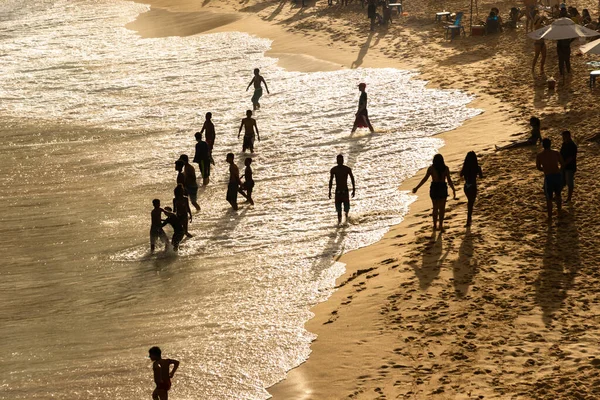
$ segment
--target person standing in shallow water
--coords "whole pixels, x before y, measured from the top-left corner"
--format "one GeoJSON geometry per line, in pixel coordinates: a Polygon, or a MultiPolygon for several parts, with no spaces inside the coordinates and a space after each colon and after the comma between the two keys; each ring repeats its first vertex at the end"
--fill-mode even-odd
{"type": "Polygon", "coordinates": [[[240,189],[240,194],[244,195],[249,203],[254,206],[254,202],[252,196],[253,190],[255,183],[253,179],[253,172],[251,166],[253,159],[249,157],[245,159],[245,167],[244,176],[245,180],[240,189]],[[245,189],[246,193],[243,192],[245,189]]]}
{"type": "Polygon", "coordinates": [[[169,241],[165,232],[164,232],[161,218],[163,210],[160,206],[160,200],[155,198],[152,202],[154,208],[151,212],[150,244],[151,248],[151,253],[154,253],[155,250],[156,240],[159,239],[165,244],[165,252],[169,245],[169,241]]]}
{"type": "Polygon", "coordinates": [[[367,101],[366,84],[361,82],[358,86],[359,90],[361,93],[359,100],[358,110],[355,116],[356,116],[354,124],[351,133],[353,133],[360,127],[368,127],[371,133],[374,133],[374,130],[370,122],[368,115],[367,105],[367,101]]]}
{"type": "Polygon", "coordinates": [[[413,189],[413,193],[417,193],[418,190],[428,179],[431,175],[432,180],[430,188],[430,197],[432,201],[433,209],[432,213],[433,221],[433,230],[435,231],[438,227],[438,219],[439,221],[439,229],[442,233],[444,229],[443,225],[445,213],[445,207],[448,195],[448,185],[450,186],[453,192],[453,197],[456,198],[456,193],[455,188],[451,179],[449,168],[446,166],[442,154],[436,154],[433,159],[432,165],[428,168],[425,176],[417,186],[413,189]]]}
{"type": "Polygon", "coordinates": [[[153,375],[156,387],[152,394],[152,400],[168,400],[168,392],[171,387],[171,381],[180,364],[178,360],[170,359],[162,359],[162,352],[160,348],[155,346],[149,349],[149,357],[153,362],[152,366],[153,368],[153,375]],[[170,372],[170,366],[173,365],[173,368],[170,372]]]}
{"type": "Polygon", "coordinates": [[[355,195],[355,180],[351,168],[344,165],[344,160],[343,155],[337,155],[337,165],[330,170],[329,191],[329,200],[331,197],[334,177],[336,183],[335,196],[335,200],[334,200],[338,218],[338,224],[342,223],[342,205],[343,205],[346,218],[348,222],[348,215],[350,207],[350,199],[347,181],[348,177],[350,177],[352,185],[352,191],[351,195],[353,199],[355,195]]]}
{"type": "Polygon", "coordinates": [[[238,140],[240,135],[243,127],[245,132],[243,140],[243,146],[242,153],[249,149],[251,153],[254,153],[254,148],[255,136],[260,141],[259,131],[257,126],[256,121],[252,116],[252,111],[247,109],[246,114],[246,118],[242,119],[239,129],[238,134],[238,140]]]}
{"type": "Polygon", "coordinates": [[[198,163],[200,172],[203,179],[203,186],[207,186],[209,182],[210,172],[210,156],[208,144],[202,140],[202,132],[196,132],[195,137],[197,141],[195,148],[195,153],[193,161],[198,163]]]}
{"type": "Polygon", "coordinates": [[[197,197],[198,187],[196,179],[196,175],[194,167],[189,163],[189,158],[187,154],[182,154],[179,159],[181,161],[184,163],[184,183],[185,189],[193,206],[194,206],[197,211],[199,211],[200,207],[197,202],[197,197]]]}
{"type": "Polygon", "coordinates": [[[468,200],[467,206],[468,210],[466,228],[471,226],[473,210],[477,194],[477,177],[483,178],[482,170],[478,163],[476,152],[469,151],[466,156],[460,174],[465,179],[464,192],[468,200]]]}
{"type": "Polygon", "coordinates": [[[215,129],[214,125],[212,121],[212,112],[207,112],[205,117],[205,121],[200,132],[201,134],[205,134],[205,140],[208,146],[209,152],[210,162],[215,165],[212,153],[216,137],[215,129]]]}
{"type": "Polygon", "coordinates": [[[544,150],[537,155],[536,164],[537,169],[544,172],[544,190],[546,197],[548,218],[548,222],[551,222],[552,218],[552,205],[553,195],[556,195],[557,210],[560,214],[562,203],[561,195],[562,185],[562,181],[561,166],[564,166],[564,160],[559,152],[551,149],[551,139],[545,138],[542,142],[544,150]]]}
{"type": "Polygon", "coordinates": [[[229,180],[227,192],[226,199],[231,205],[234,210],[238,210],[237,197],[238,191],[240,187],[241,183],[239,173],[239,169],[234,161],[234,153],[228,153],[226,157],[226,161],[230,166],[229,171],[230,175],[229,180]]]}
{"type": "Polygon", "coordinates": [[[247,92],[250,86],[254,85],[254,93],[251,100],[253,105],[253,110],[255,111],[261,107],[259,101],[263,94],[262,87],[263,82],[267,93],[270,94],[267,84],[263,77],[260,75],[260,71],[257,67],[254,70],[254,76],[248,86],[246,90],[247,92]]]}

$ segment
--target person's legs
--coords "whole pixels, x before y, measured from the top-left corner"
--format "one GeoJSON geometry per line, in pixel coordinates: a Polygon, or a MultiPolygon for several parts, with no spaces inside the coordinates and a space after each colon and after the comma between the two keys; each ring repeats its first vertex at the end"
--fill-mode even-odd
{"type": "Polygon", "coordinates": [[[535,43],[534,45],[535,55],[534,53],[534,58],[532,64],[532,72],[534,72],[536,63],[537,63],[538,58],[540,55],[541,51],[541,47],[540,43],[535,43]]]}
{"type": "Polygon", "coordinates": [[[341,224],[342,218],[342,202],[338,201],[336,201],[335,204],[338,220],[338,225],[341,224]]]}
{"type": "Polygon", "coordinates": [[[165,244],[165,251],[167,251],[168,250],[169,242],[168,238],[166,234],[162,228],[159,235],[161,241],[165,244]]]}
{"type": "Polygon", "coordinates": [[[197,195],[198,187],[196,186],[187,186],[186,188],[191,204],[195,207],[196,211],[200,211],[200,207],[197,201],[197,195]]]}
{"type": "Polygon", "coordinates": [[[157,387],[153,392],[152,395],[152,399],[155,400],[159,400],[158,389],[157,387]]]}
{"type": "Polygon", "coordinates": [[[472,191],[465,191],[466,196],[468,200],[467,205],[468,210],[466,226],[470,226],[472,222],[472,215],[474,207],[474,205],[476,197],[476,192],[472,191]]]}
{"type": "Polygon", "coordinates": [[[557,51],[559,67],[559,71],[560,75],[564,75],[564,58],[563,53],[560,49],[557,51]]]}
{"type": "Polygon", "coordinates": [[[566,72],[570,74],[571,72],[571,65],[570,61],[571,55],[570,48],[565,51],[565,57],[564,55],[565,60],[566,72]]]}
{"type": "Polygon", "coordinates": [[[366,115],[365,117],[364,116],[365,120],[365,121],[371,133],[374,133],[374,129],[371,124],[369,119],[366,115]]]}
{"type": "Polygon", "coordinates": [[[568,196],[566,202],[571,202],[572,196],[574,189],[574,174],[575,172],[571,170],[565,170],[564,173],[565,179],[565,183],[568,188],[568,196]]]}
{"type": "Polygon", "coordinates": [[[433,211],[432,209],[433,225],[433,230],[435,231],[437,228],[438,214],[439,210],[438,205],[439,200],[436,200],[432,199],[432,203],[433,211]]]}
{"type": "Polygon", "coordinates": [[[544,74],[544,70],[547,53],[547,47],[544,42],[544,44],[541,49],[541,58],[540,73],[543,74],[544,74]]]}
{"type": "Polygon", "coordinates": [[[445,212],[446,199],[444,199],[438,201],[439,211],[439,229],[442,233],[444,230],[443,224],[444,220],[445,212]]]}
{"type": "Polygon", "coordinates": [[[153,253],[155,250],[155,245],[157,236],[154,230],[152,228],[150,231],[150,242],[151,252],[153,253]]]}
{"type": "Polygon", "coordinates": [[[347,223],[348,219],[348,218],[350,206],[350,202],[348,201],[344,201],[343,206],[344,204],[344,209],[346,220],[347,223]]]}

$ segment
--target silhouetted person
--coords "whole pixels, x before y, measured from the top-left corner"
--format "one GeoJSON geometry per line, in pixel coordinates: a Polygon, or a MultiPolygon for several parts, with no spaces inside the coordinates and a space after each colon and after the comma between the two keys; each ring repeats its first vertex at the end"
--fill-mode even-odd
{"type": "Polygon", "coordinates": [[[495,146],[496,151],[501,150],[530,146],[542,141],[541,134],[541,124],[540,120],[536,117],[530,117],[530,125],[532,128],[531,135],[527,140],[519,142],[514,142],[510,144],[501,147],[495,146]]]}
{"type": "Polygon", "coordinates": [[[374,31],[375,27],[375,21],[377,17],[377,5],[376,0],[369,0],[367,9],[368,17],[370,20],[370,31],[374,31]]]}
{"type": "Polygon", "coordinates": [[[238,210],[237,197],[238,191],[241,184],[239,174],[239,170],[234,161],[234,153],[228,153],[226,157],[226,162],[230,165],[229,170],[230,174],[227,192],[226,199],[231,205],[234,210],[238,210]]]}
{"type": "Polygon", "coordinates": [[[198,163],[200,172],[203,179],[203,186],[205,186],[209,183],[210,171],[210,158],[209,147],[207,143],[202,140],[202,132],[196,132],[195,137],[197,141],[195,148],[195,153],[193,161],[198,163]]]}
{"type": "Polygon", "coordinates": [[[260,141],[259,131],[256,122],[256,120],[252,118],[252,111],[248,110],[246,112],[246,118],[242,119],[239,129],[238,134],[238,139],[241,133],[243,127],[244,128],[243,149],[242,151],[245,152],[248,148],[253,154],[254,148],[255,136],[260,141]]]}
{"type": "Polygon", "coordinates": [[[189,222],[192,222],[192,215],[191,210],[189,204],[189,198],[184,195],[184,187],[180,184],[175,187],[174,191],[173,208],[174,212],[177,216],[184,230],[185,235],[189,237],[193,237],[188,230],[188,215],[189,217],[189,222]]]}
{"type": "Polygon", "coordinates": [[[154,207],[151,213],[150,243],[151,251],[153,254],[155,250],[156,239],[160,239],[165,245],[165,252],[169,245],[169,241],[166,234],[163,229],[162,221],[161,217],[164,210],[160,206],[160,200],[155,198],[152,202],[154,207]]]}
{"type": "Polygon", "coordinates": [[[182,160],[177,160],[175,163],[175,168],[178,173],[177,176],[176,181],[177,185],[181,184],[181,185],[185,186],[185,176],[183,172],[184,166],[185,165],[182,160]]]}
{"type": "Polygon", "coordinates": [[[476,152],[469,151],[466,156],[460,174],[465,179],[464,192],[468,200],[467,206],[468,210],[466,226],[471,226],[473,209],[477,194],[477,178],[483,178],[482,170],[478,163],[476,152]]]}
{"type": "Polygon", "coordinates": [[[337,165],[330,170],[329,191],[329,199],[331,199],[331,195],[334,177],[336,182],[335,197],[334,201],[338,219],[338,224],[342,223],[342,206],[343,204],[346,221],[348,220],[348,215],[350,207],[350,198],[347,180],[349,176],[352,184],[352,194],[351,192],[352,199],[355,195],[355,180],[351,168],[344,165],[344,160],[343,155],[337,155],[337,165]]]}
{"type": "Polygon", "coordinates": [[[577,145],[573,142],[570,131],[562,131],[562,136],[563,142],[561,148],[560,153],[564,161],[564,164],[562,170],[563,184],[568,187],[568,196],[566,202],[567,203],[571,202],[574,188],[574,176],[577,169],[576,159],[578,150],[577,145]]]}
{"type": "Polygon", "coordinates": [[[417,186],[412,190],[415,194],[418,190],[428,179],[431,175],[432,180],[430,188],[430,196],[433,206],[433,210],[432,214],[433,218],[433,229],[436,230],[438,221],[439,219],[439,229],[442,233],[444,230],[443,226],[445,211],[445,207],[448,195],[448,184],[453,191],[453,197],[456,198],[456,193],[450,174],[450,170],[445,164],[442,154],[436,154],[433,159],[432,165],[428,168],[425,176],[417,186]]]}
{"type": "Polygon", "coordinates": [[[214,160],[212,156],[212,152],[213,150],[216,137],[215,129],[214,125],[212,121],[212,113],[207,111],[205,121],[200,132],[205,134],[205,140],[208,146],[209,150],[209,155],[211,163],[215,166],[214,160]]]}
{"type": "Polygon", "coordinates": [[[194,206],[197,211],[201,209],[197,202],[197,197],[198,187],[197,183],[195,170],[193,166],[189,162],[189,158],[186,154],[182,154],[179,160],[184,163],[184,175],[185,181],[184,183],[185,189],[193,206],[194,206]]]}
{"type": "Polygon", "coordinates": [[[153,400],[168,400],[168,392],[171,387],[171,381],[180,364],[178,360],[170,359],[161,359],[161,349],[158,347],[153,347],[149,349],[149,357],[153,362],[153,374],[156,387],[152,394],[153,400]],[[170,366],[173,365],[173,368],[170,372],[170,366]]]}
{"type": "Polygon", "coordinates": [[[245,159],[245,165],[244,176],[245,180],[241,187],[240,192],[241,194],[246,196],[247,201],[252,205],[254,205],[254,202],[252,198],[252,194],[255,183],[253,179],[253,172],[251,166],[253,159],[249,157],[245,159]],[[243,191],[241,190],[245,190],[245,194],[243,191]]]}
{"type": "Polygon", "coordinates": [[[542,139],[543,151],[537,155],[536,164],[537,169],[544,172],[544,187],[547,203],[548,221],[552,221],[552,206],[553,194],[556,194],[557,209],[560,213],[562,203],[561,199],[562,181],[561,167],[564,163],[561,154],[557,151],[551,149],[551,142],[549,138],[542,139]]]}
{"type": "Polygon", "coordinates": [[[557,41],[557,51],[559,66],[559,70],[560,74],[564,76],[566,72],[567,73],[571,73],[571,65],[570,61],[571,55],[571,43],[573,39],[562,39],[557,41]]]}
{"type": "Polygon", "coordinates": [[[263,94],[262,87],[262,83],[264,83],[267,93],[270,94],[267,84],[263,77],[260,75],[260,71],[257,67],[254,70],[254,76],[248,86],[246,90],[247,92],[250,86],[254,85],[254,93],[251,100],[253,104],[253,110],[255,111],[261,107],[259,101],[263,94]]]}
{"type": "Polygon", "coordinates": [[[361,93],[359,100],[358,109],[353,127],[351,132],[354,133],[358,127],[368,127],[371,133],[375,132],[369,120],[367,106],[367,101],[366,84],[361,82],[358,86],[359,90],[361,93]]]}
{"type": "Polygon", "coordinates": [[[174,251],[178,251],[178,247],[184,236],[185,232],[184,228],[181,223],[177,215],[173,213],[171,207],[164,207],[164,213],[167,218],[163,221],[162,226],[170,225],[172,227],[173,231],[171,242],[174,251]]]}

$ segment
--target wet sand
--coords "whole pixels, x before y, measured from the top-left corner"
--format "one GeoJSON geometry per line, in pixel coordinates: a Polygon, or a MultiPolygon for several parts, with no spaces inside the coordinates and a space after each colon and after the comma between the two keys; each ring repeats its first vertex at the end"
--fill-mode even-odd
{"type": "MultiPolygon", "coordinates": [[[[472,229],[465,230],[466,199],[459,189],[458,200],[448,200],[447,233],[432,235],[427,185],[422,188],[406,219],[376,244],[341,257],[348,270],[338,281],[338,289],[328,301],[313,308],[315,316],[305,327],[318,335],[308,361],[290,372],[286,380],[268,389],[275,399],[386,398],[460,399],[477,398],[597,398],[600,357],[598,353],[598,271],[598,184],[592,173],[600,155],[598,145],[598,89],[588,90],[586,62],[594,56],[579,57],[573,44],[573,75],[551,92],[546,87],[546,78],[557,75],[555,44],[548,43],[547,77],[531,73],[532,47],[522,27],[495,36],[463,38],[445,42],[443,26],[433,22],[434,11],[440,11],[434,1],[405,5],[406,14],[387,29],[370,34],[364,11],[358,5],[326,7],[326,2],[311,3],[304,10],[288,2],[203,2],[167,0],[145,2],[171,13],[154,12],[157,34],[176,31],[173,26],[190,20],[182,14],[208,9],[220,13],[244,12],[241,18],[223,18],[218,27],[201,19],[191,24],[197,32],[228,30],[244,31],[274,40],[271,56],[277,56],[285,68],[307,71],[338,68],[375,67],[418,68],[434,87],[463,89],[479,96],[472,105],[486,111],[455,130],[441,135],[447,145],[441,149],[460,189],[462,185],[457,173],[467,150],[477,151],[484,171],[472,229]],[[525,138],[530,115],[541,116],[543,137],[549,136],[558,147],[561,129],[570,128],[581,151],[573,205],[547,226],[541,174],[534,169],[537,147],[494,153],[493,143],[505,143],[520,131],[525,138]]],[[[482,19],[491,6],[499,6],[503,16],[515,2],[480,4],[482,19]]],[[[423,170],[398,188],[409,191],[422,176],[423,170]]],[[[444,8],[458,11],[465,7],[459,1],[445,1],[444,8]]]]}

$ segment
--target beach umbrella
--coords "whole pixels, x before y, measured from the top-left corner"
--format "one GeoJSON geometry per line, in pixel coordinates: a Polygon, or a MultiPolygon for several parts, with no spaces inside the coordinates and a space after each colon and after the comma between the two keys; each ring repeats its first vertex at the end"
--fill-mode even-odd
{"type": "Polygon", "coordinates": [[[529,37],[536,40],[541,39],[555,40],[570,39],[581,37],[590,37],[599,36],[600,33],[582,26],[574,23],[570,18],[559,18],[551,24],[528,34],[529,37]]]}
{"type": "Polygon", "coordinates": [[[600,39],[596,40],[586,44],[585,45],[580,47],[580,51],[585,54],[585,53],[596,54],[600,54],[600,39]]]}

